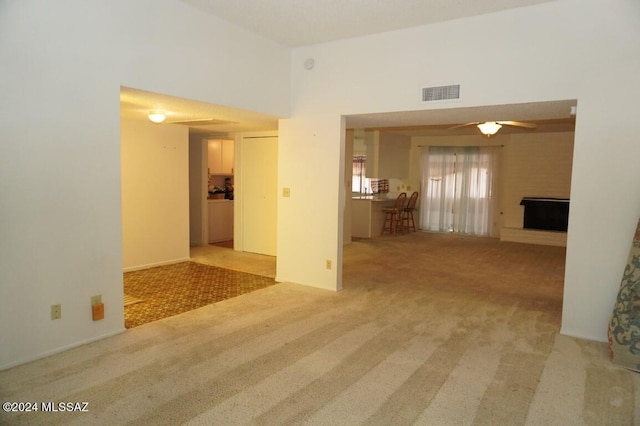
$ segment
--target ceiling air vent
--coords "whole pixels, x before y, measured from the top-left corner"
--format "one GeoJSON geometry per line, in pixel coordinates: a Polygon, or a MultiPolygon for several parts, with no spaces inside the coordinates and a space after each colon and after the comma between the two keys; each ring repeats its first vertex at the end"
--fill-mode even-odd
{"type": "Polygon", "coordinates": [[[422,88],[422,101],[425,102],[447,100],[456,99],[460,99],[460,85],[450,85],[444,86],[422,88]]]}

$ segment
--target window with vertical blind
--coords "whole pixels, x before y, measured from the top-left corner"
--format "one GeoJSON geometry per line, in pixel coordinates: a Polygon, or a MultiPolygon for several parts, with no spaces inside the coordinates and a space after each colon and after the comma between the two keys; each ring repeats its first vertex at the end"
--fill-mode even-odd
{"type": "Polygon", "coordinates": [[[353,155],[352,188],[352,192],[366,194],[385,194],[389,192],[389,179],[366,178],[366,156],[362,155],[353,155]]]}
{"type": "Polygon", "coordinates": [[[372,192],[370,179],[366,178],[366,155],[354,155],[352,161],[352,192],[361,193],[370,193],[372,192]]]}
{"type": "Polygon", "coordinates": [[[491,235],[496,198],[494,182],[497,170],[497,147],[423,147],[421,166],[422,180],[421,211],[423,228],[434,231],[447,232],[454,232],[477,235],[491,235]]]}

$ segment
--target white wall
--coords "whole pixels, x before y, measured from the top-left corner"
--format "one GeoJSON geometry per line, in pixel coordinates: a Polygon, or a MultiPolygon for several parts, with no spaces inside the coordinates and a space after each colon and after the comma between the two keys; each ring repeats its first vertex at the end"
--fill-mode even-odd
{"type": "MultiPolygon", "coordinates": [[[[575,142],[569,223],[562,329],[565,334],[605,341],[608,320],[611,315],[640,213],[640,167],[636,164],[640,154],[640,122],[637,118],[637,101],[640,97],[640,60],[626,62],[620,61],[585,71],[580,92],[578,117],[575,142]],[[614,81],[625,89],[618,91],[594,91],[593,87],[605,87],[614,81]]],[[[637,47],[631,54],[640,59],[637,47]]],[[[640,39],[636,36],[636,46],[640,47],[640,39]]],[[[628,12],[640,16],[638,10],[628,12]]]]}
{"type": "Polygon", "coordinates": [[[327,115],[291,120],[280,120],[278,152],[278,220],[277,257],[277,281],[289,281],[332,290],[340,290],[342,286],[342,259],[343,225],[345,202],[344,173],[345,132],[343,120],[338,116],[327,115]],[[282,197],[283,188],[290,188],[290,197],[282,197]],[[331,262],[331,269],[326,269],[326,260],[331,262]]]}
{"type": "Polygon", "coordinates": [[[189,164],[188,127],[176,125],[159,125],[143,121],[122,120],[121,127],[122,188],[122,216],[123,266],[124,272],[189,260],[189,164]]]}
{"type": "Polygon", "coordinates": [[[513,228],[523,228],[524,214],[524,207],[519,204],[523,197],[541,197],[570,198],[572,164],[573,160],[574,132],[563,133],[521,134],[511,135],[503,150],[501,179],[503,183],[501,196],[503,216],[503,226],[513,228]]]}
{"type": "MultiPolygon", "coordinates": [[[[375,130],[373,131],[365,131],[366,159],[366,178],[389,179],[404,179],[408,178],[410,150],[411,146],[411,137],[399,134],[375,130]]],[[[396,189],[390,188],[392,192],[396,189]]]]}
{"type": "MultiPolygon", "coordinates": [[[[636,164],[640,151],[640,121],[635,117],[640,94],[640,3],[632,0],[560,0],[535,6],[377,35],[295,49],[292,55],[292,117],[287,121],[290,128],[338,127],[340,115],[377,112],[508,104],[568,99],[578,99],[578,105],[571,193],[571,204],[562,333],[605,341],[607,324],[617,292],[628,249],[640,209],[640,169],[636,164]],[[420,102],[420,87],[460,83],[463,97],[459,102],[427,106],[420,102]],[[316,66],[309,72],[301,64],[309,57],[314,58],[316,66]],[[334,114],[332,121],[325,118],[328,113],[334,114]]],[[[317,156],[315,145],[301,144],[292,158],[317,158],[313,171],[329,170],[337,155],[317,156]]],[[[301,208],[300,214],[324,218],[335,216],[336,201],[301,208]]],[[[305,264],[318,266],[328,254],[317,249],[306,254],[305,264]]],[[[308,179],[306,169],[289,169],[286,183],[308,179]]],[[[299,229],[298,241],[317,239],[316,228],[299,229]]],[[[297,242],[282,240],[279,249],[282,253],[292,253],[297,242]]],[[[280,138],[281,145],[293,146],[301,131],[280,138]]],[[[322,142],[337,148],[342,142],[338,134],[322,142]]],[[[330,229],[330,219],[321,219],[319,226],[330,229]]],[[[331,184],[328,190],[336,194],[338,185],[331,184]]]]}
{"type": "Polygon", "coordinates": [[[67,0],[56,2],[32,0],[20,1],[8,0],[0,4],[0,62],[2,66],[0,114],[0,236],[0,369],[123,330],[122,283],[122,247],[119,94],[121,85],[286,117],[289,110],[289,50],[174,0],[108,1],[67,0]],[[101,293],[105,306],[105,320],[92,322],[90,312],[90,297],[101,293]],[[62,320],[50,320],[50,305],[62,303],[62,320]]]}

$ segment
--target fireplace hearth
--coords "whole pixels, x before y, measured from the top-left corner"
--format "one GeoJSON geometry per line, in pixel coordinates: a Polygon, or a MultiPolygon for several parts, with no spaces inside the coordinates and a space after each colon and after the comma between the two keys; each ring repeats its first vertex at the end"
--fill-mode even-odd
{"type": "Polygon", "coordinates": [[[567,232],[568,225],[569,199],[561,198],[524,197],[519,204],[524,206],[524,219],[523,228],[530,229],[567,232]]]}

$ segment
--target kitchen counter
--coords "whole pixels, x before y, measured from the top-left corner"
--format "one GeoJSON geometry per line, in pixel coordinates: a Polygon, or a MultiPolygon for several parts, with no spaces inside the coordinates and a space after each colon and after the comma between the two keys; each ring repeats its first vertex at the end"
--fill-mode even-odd
{"type": "Polygon", "coordinates": [[[354,196],[353,195],[352,200],[365,200],[377,202],[382,201],[387,201],[390,199],[387,197],[379,196],[367,195],[363,195],[361,196],[354,196]]]}
{"type": "Polygon", "coordinates": [[[390,193],[383,194],[357,195],[352,195],[352,200],[367,200],[375,202],[381,202],[394,201],[400,193],[390,193]]]}
{"type": "Polygon", "coordinates": [[[383,208],[392,206],[395,202],[396,197],[388,197],[367,195],[369,196],[352,196],[352,225],[351,229],[353,237],[366,238],[370,238],[380,236],[384,219],[383,208]]]}
{"type": "Polygon", "coordinates": [[[223,241],[228,241],[233,239],[233,200],[221,199],[207,199],[208,209],[208,242],[211,243],[223,241]]]}

